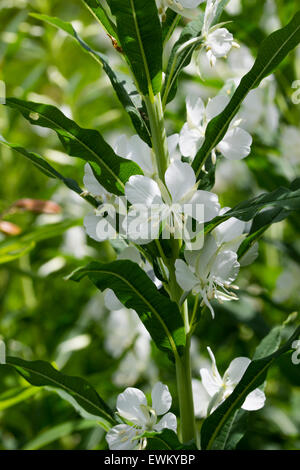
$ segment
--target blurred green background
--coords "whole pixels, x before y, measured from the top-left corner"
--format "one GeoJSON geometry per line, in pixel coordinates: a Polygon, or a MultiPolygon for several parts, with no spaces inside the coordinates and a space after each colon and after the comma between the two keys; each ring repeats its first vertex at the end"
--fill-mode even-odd
{"type": "MultiPolygon", "coordinates": [[[[23,250],[23,256],[5,261],[5,246],[15,237],[0,232],[0,338],[5,341],[9,354],[31,360],[39,359],[54,362],[67,374],[85,377],[113,407],[117,396],[128,385],[140,387],[149,392],[157,378],[169,385],[174,398],[173,411],[178,412],[173,365],[158,352],[136,325],[130,313],[123,312],[124,323],[120,326],[119,316],[106,308],[103,297],[87,280],[77,284],[64,279],[71,271],[92,258],[106,261],[114,258],[116,252],[106,243],[99,244],[86,237],[82,228],[82,218],[91,209],[87,204],[56,181],[48,179],[18,154],[0,147],[0,218],[17,225],[27,237],[17,249],[23,250]],[[37,214],[29,211],[9,209],[16,201],[25,198],[52,200],[61,206],[59,214],[37,214]],[[116,350],[119,338],[134,327],[135,333],[116,350]]],[[[82,126],[98,129],[113,146],[119,133],[133,134],[131,126],[99,65],[70,38],[53,28],[30,17],[30,12],[42,13],[70,21],[86,42],[110,57],[112,65],[127,73],[119,54],[80,0],[0,0],[0,79],[5,83],[7,96],[54,104],[82,126]]],[[[222,306],[216,305],[216,320],[206,316],[197,330],[193,348],[194,377],[199,379],[199,366],[207,360],[206,346],[211,345],[222,373],[235,356],[251,356],[256,346],[272,327],[283,322],[291,312],[299,311],[300,289],[300,215],[294,214],[286,221],[273,225],[260,242],[259,257],[251,267],[242,269],[239,279],[240,301],[222,306]]],[[[219,161],[215,190],[224,206],[231,206],[258,193],[286,185],[300,175],[300,104],[293,104],[293,84],[300,76],[300,51],[299,47],[283,63],[278,71],[252,94],[241,111],[244,122],[254,139],[251,156],[240,162],[219,161]]],[[[0,375],[0,449],[105,449],[104,432],[93,422],[84,422],[72,407],[55,393],[30,387],[15,372],[7,370],[0,375]]],[[[241,50],[232,52],[227,61],[220,61],[215,69],[211,69],[204,54],[201,78],[192,65],[182,74],[179,94],[167,111],[169,133],[179,132],[184,122],[186,94],[194,94],[206,98],[214,96],[225,86],[229,87],[247,71],[262,39],[289,20],[299,7],[297,0],[231,1],[221,21],[233,21],[228,27],[241,45],[241,50]]],[[[300,368],[284,357],[269,373],[266,391],[267,405],[261,410],[250,414],[247,433],[238,445],[240,449],[300,449],[300,368]]],[[[63,174],[82,182],[83,163],[65,155],[54,132],[31,126],[15,112],[0,106],[0,134],[10,142],[17,143],[42,155],[63,174]]]]}

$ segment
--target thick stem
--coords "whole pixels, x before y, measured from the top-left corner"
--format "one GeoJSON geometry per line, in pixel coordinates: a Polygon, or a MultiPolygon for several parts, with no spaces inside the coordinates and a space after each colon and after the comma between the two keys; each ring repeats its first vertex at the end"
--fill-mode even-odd
{"type": "Polygon", "coordinates": [[[169,164],[169,158],[167,142],[166,133],[164,122],[164,118],[160,94],[154,96],[144,96],[149,118],[152,137],[151,136],[152,143],[157,165],[158,174],[160,179],[164,182],[164,176],[169,164]]]}
{"type": "Polygon", "coordinates": [[[191,367],[190,360],[190,341],[187,337],[187,342],[183,356],[176,359],[176,365],[177,387],[180,410],[180,436],[182,442],[187,442],[193,439],[197,442],[196,433],[196,429],[193,398],[192,387],[191,367]]]}

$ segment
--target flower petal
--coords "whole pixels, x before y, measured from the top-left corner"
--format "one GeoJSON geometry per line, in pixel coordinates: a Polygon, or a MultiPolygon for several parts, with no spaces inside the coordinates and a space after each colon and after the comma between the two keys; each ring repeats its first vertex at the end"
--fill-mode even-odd
{"type": "Polygon", "coordinates": [[[195,416],[199,418],[205,418],[207,415],[207,409],[211,398],[210,396],[203,385],[200,380],[193,379],[192,382],[192,387],[194,402],[194,406],[195,416]]]}
{"type": "Polygon", "coordinates": [[[183,260],[176,260],[175,265],[176,270],[175,275],[176,273],[176,279],[180,287],[185,291],[189,291],[193,289],[198,283],[199,282],[195,275],[193,274],[187,265],[183,260]]]}
{"type": "Polygon", "coordinates": [[[253,411],[261,409],[264,406],[266,398],[264,392],[259,389],[256,389],[250,393],[247,397],[242,406],[242,408],[249,411],[253,411]]]}
{"type": "Polygon", "coordinates": [[[231,283],[235,280],[237,276],[239,271],[240,265],[237,260],[237,255],[235,252],[227,250],[219,252],[211,268],[211,276],[213,276],[215,280],[222,284],[231,283]]]}
{"type": "Polygon", "coordinates": [[[110,450],[135,450],[139,444],[139,440],[131,440],[138,435],[137,430],[131,426],[124,424],[119,424],[110,429],[106,436],[106,440],[108,444],[110,450]]]}
{"type": "Polygon", "coordinates": [[[99,237],[97,236],[96,229],[98,223],[100,219],[99,216],[97,216],[93,214],[89,214],[84,217],[84,224],[85,230],[89,237],[90,237],[97,241],[100,241],[99,237]]]}
{"type": "Polygon", "coordinates": [[[196,179],[194,171],[189,163],[184,163],[180,161],[176,161],[171,163],[165,173],[165,179],[166,185],[171,195],[173,203],[179,202],[187,193],[191,191],[196,182],[196,179]]]}
{"type": "Polygon", "coordinates": [[[194,97],[189,96],[186,100],[187,120],[188,125],[191,130],[194,127],[199,127],[203,119],[205,109],[204,104],[201,98],[196,99],[196,101],[194,97]]]}
{"type": "Polygon", "coordinates": [[[233,360],[230,364],[224,375],[224,380],[227,384],[235,386],[239,383],[247,368],[251,362],[250,358],[244,357],[238,357],[233,360]]]}
{"type": "Polygon", "coordinates": [[[187,123],[185,123],[180,132],[179,138],[179,142],[180,150],[183,156],[188,157],[194,158],[198,150],[201,146],[204,139],[199,130],[195,128],[190,129],[187,123]]]}
{"type": "MultiPolygon", "coordinates": [[[[204,210],[204,220],[197,220],[200,222],[207,222],[211,220],[219,214],[220,206],[217,195],[211,192],[202,190],[197,190],[193,196],[190,201],[191,204],[196,205],[202,205],[204,210]]],[[[193,211],[193,214],[197,212],[198,211],[193,211]]],[[[202,211],[198,213],[202,215],[202,211]]]]}
{"type": "Polygon", "coordinates": [[[202,378],[202,383],[207,393],[208,393],[210,397],[212,397],[219,392],[222,385],[216,376],[214,376],[212,372],[209,370],[205,368],[201,368],[200,370],[201,380],[202,378]]]}
{"type": "Polygon", "coordinates": [[[150,178],[145,176],[139,175],[131,176],[125,186],[125,194],[128,200],[132,204],[143,204],[149,208],[153,203],[159,204],[161,201],[161,193],[159,188],[156,182],[150,178]]]}
{"type": "Polygon", "coordinates": [[[93,195],[96,196],[103,196],[108,193],[98,181],[94,175],[94,174],[90,165],[90,164],[86,163],[84,167],[84,175],[83,180],[85,188],[93,195]]]}
{"type": "Polygon", "coordinates": [[[245,222],[235,218],[231,216],[231,218],[222,223],[213,230],[213,234],[215,238],[218,245],[231,241],[243,234],[245,227],[245,222]]]}
{"type": "Polygon", "coordinates": [[[117,410],[121,416],[134,424],[142,426],[147,422],[147,418],[143,412],[141,405],[147,405],[147,401],[145,396],[143,392],[135,388],[129,387],[122,393],[118,396],[117,403],[117,410]]]}
{"type": "Polygon", "coordinates": [[[213,98],[208,101],[208,103],[206,107],[206,115],[207,121],[209,121],[215,117],[223,111],[227,105],[229,103],[230,99],[227,95],[224,95],[220,94],[213,98]]]}
{"type": "Polygon", "coordinates": [[[217,147],[224,157],[233,160],[240,160],[246,157],[250,154],[251,150],[252,138],[248,132],[243,129],[237,127],[228,131],[223,140],[219,143],[217,147]]]}
{"type": "Polygon", "coordinates": [[[208,47],[216,58],[221,58],[226,56],[229,52],[232,46],[233,40],[233,35],[225,28],[219,28],[209,34],[206,41],[206,47],[208,47]]]}
{"type": "Polygon", "coordinates": [[[167,413],[169,410],[171,406],[172,402],[172,398],[167,385],[165,385],[160,382],[159,382],[157,383],[156,383],[152,391],[151,398],[152,396],[152,407],[156,412],[157,415],[161,415],[167,413]]]}
{"type": "Polygon", "coordinates": [[[177,430],[177,420],[176,416],[172,413],[167,413],[167,414],[163,416],[161,420],[155,425],[154,424],[154,429],[159,432],[160,431],[166,428],[169,429],[173,430],[176,434],[177,430]]]}

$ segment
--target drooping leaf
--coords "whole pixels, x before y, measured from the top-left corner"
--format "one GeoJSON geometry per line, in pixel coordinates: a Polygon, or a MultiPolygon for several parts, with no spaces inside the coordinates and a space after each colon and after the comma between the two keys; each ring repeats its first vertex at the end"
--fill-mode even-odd
{"type": "Polygon", "coordinates": [[[263,41],[259,49],[257,58],[251,70],[244,76],[230,101],[222,113],[221,113],[211,121],[207,127],[204,142],[197,154],[192,165],[198,179],[203,165],[203,164],[216,146],[222,139],[226,133],[230,123],[238,111],[243,101],[251,90],[259,86],[262,80],[272,72],[283,60],[300,42],[300,12],[298,12],[287,26],[281,29],[276,31],[263,41]]]}
{"type": "Polygon", "coordinates": [[[205,450],[210,450],[219,445],[218,441],[218,437],[234,414],[242,405],[249,393],[261,385],[265,381],[268,370],[273,363],[281,356],[289,351],[294,340],[298,338],[300,333],[300,325],[294,333],[284,345],[273,353],[265,357],[253,360],[249,365],[242,378],[232,393],[204,422],[201,431],[201,448],[205,450]]]}
{"type": "Polygon", "coordinates": [[[50,387],[55,390],[61,390],[65,393],[90,415],[99,417],[99,424],[107,430],[115,422],[113,413],[96,391],[87,381],[81,378],[66,375],[56,370],[48,363],[44,361],[26,361],[22,359],[8,356],[6,359],[6,365],[0,367],[12,366],[28,383],[37,387],[50,387]]]}
{"type": "MultiPolygon", "coordinates": [[[[42,173],[51,178],[55,178],[61,181],[70,189],[80,195],[83,195],[83,190],[76,181],[70,178],[66,178],[49,164],[44,158],[37,154],[32,152],[29,152],[25,149],[15,144],[10,143],[0,140],[0,144],[4,145],[19,153],[21,155],[32,162],[35,167],[39,169],[42,173]]],[[[91,195],[87,195],[83,198],[97,208],[99,204],[91,195]]]]}
{"type": "Polygon", "coordinates": [[[85,267],[79,269],[70,275],[70,280],[79,281],[86,276],[102,291],[108,288],[112,289],[120,301],[127,307],[135,310],[149,332],[157,347],[163,351],[172,352],[175,356],[181,354],[185,342],[184,325],[177,304],[171,301],[166,297],[160,293],[154,284],[147,275],[137,264],[130,261],[121,260],[108,264],[104,264],[97,262],[91,262],[85,267]]]}
{"type": "Polygon", "coordinates": [[[162,31],[155,0],[107,0],[113,14],[116,18],[118,36],[123,50],[127,57],[139,87],[143,95],[156,94],[160,91],[162,82],[162,31]]]}
{"type": "Polygon", "coordinates": [[[56,132],[67,153],[71,156],[80,158],[90,163],[93,167],[94,173],[99,182],[108,191],[115,194],[123,194],[125,184],[131,175],[143,173],[138,165],[131,161],[117,156],[113,150],[106,142],[98,131],[89,129],[82,128],[73,121],[65,116],[61,111],[54,106],[45,104],[37,103],[21,100],[14,98],[7,98],[5,104],[11,108],[16,109],[32,124],[52,129],[56,132]]]}
{"type": "Polygon", "coordinates": [[[150,132],[145,120],[146,112],[141,97],[136,89],[132,80],[124,74],[113,70],[110,66],[108,57],[101,53],[92,49],[77,33],[71,24],[61,20],[61,19],[41,14],[32,13],[31,16],[42,21],[44,21],[61,30],[62,30],[73,38],[78,42],[85,52],[89,53],[103,68],[109,79],[121,103],[130,117],[138,135],[149,145],[151,145],[150,132]]]}

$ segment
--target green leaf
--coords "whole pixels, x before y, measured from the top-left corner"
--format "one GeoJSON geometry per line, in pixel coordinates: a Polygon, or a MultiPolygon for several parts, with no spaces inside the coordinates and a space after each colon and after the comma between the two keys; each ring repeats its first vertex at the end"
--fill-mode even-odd
{"type": "Polygon", "coordinates": [[[78,42],[85,52],[89,53],[103,68],[109,79],[121,103],[130,117],[138,135],[149,145],[151,146],[150,131],[143,117],[146,113],[141,98],[132,81],[123,73],[116,72],[110,67],[108,57],[101,53],[92,49],[86,42],[81,39],[71,24],[61,20],[61,19],[40,14],[33,13],[31,16],[42,21],[44,21],[68,34],[78,42]]]}
{"type": "Polygon", "coordinates": [[[16,241],[14,240],[6,240],[0,243],[0,264],[2,264],[13,261],[23,256],[30,251],[35,247],[35,243],[33,242],[28,243],[28,242],[21,240],[16,241]]]}
{"type": "MultiPolygon", "coordinates": [[[[80,195],[82,195],[83,191],[75,180],[65,177],[52,167],[44,158],[37,154],[32,152],[29,152],[25,149],[15,144],[10,143],[0,140],[0,144],[4,145],[19,153],[21,155],[32,162],[34,166],[40,170],[43,174],[51,178],[55,178],[61,181],[70,189],[80,195]]],[[[92,196],[88,195],[83,198],[93,205],[93,206],[98,207],[99,204],[92,196]]]]}
{"type": "Polygon", "coordinates": [[[180,443],[178,439],[177,434],[173,431],[166,428],[159,432],[145,432],[141,437],[147,438],[147,445],[146,450],[197,450],[196,443],[192,442],[185,444],[180,443]]]}
{"type": "Polygon", "coordinates": [[[249,365],[241,380],[236,387],[231,395],[204,421],[201,431],[201,448],[205,450],[210,450],[219,445],[219,435],[223,432],[224,426],[228,426],[228,420],[230,420],[235,412],[237,410],[241,407],[248,394],[261,385],[265,381],[268,370],[273,363],[281,356],[285,353],[289,351],[294,340],[297,339],[300,333],[300,325],[290,338],[282,347],[271,354],[265,357],[253,360],[249,365]]]}
{"type": "Polygon", "coordinates": [[[66,436],[88,429],[95,427],[98,424],[94,422],[96,421],[81,420],[79,421],[69,421],[50,428],[43,431],[34,438],[23,447],[22,450],[38,450],[66,436]]]}
{"type": "Polygon", "coordinates": [[[144,324],[158,348],[164,351],[171,352],[176,356],[181,354],[185,343],[184,324],[177,305],[159,292],[154,284],[147,275],[137,264],[130,261],[121,260],[108,264],[104,264],[97,262],[91,262],[85,267],[79,269],[71,274],[69,278],[75,281],[79,281],[86,276],[102,291],[108,288],[112,289],[120,301],[127,307],[135,310],[144,324]]]}
{"type": "MultiPolygon", "coordinates": [[[[273,206],[277,209],[283,209],[285,212],[277,212],[275,211],[271,213],[271,217],[266,219],[267,223],[281,220],[289,214],[289,211],[300,210],[300,189],[293,190],[291,189],[281,187],[270,193],[264,193],[252,199],[240,203],[232,209],[225,213],[224,215],[215,217],[214,219],[205,226],[205,233],[208,233],[220,224],[231,217],[234,217],[244,221],[249,221],[264,208],[269,206],[273,206]]],[[[259,223],[263,222],[263,218],[265,213],[264,211],[259,219],[259,223]]]]}
{"type": "Polygon", "coordinates": [[[165,20],[162,24],[162,35],[163,43],[165,44],[170,38],[181,18],[179,14],[170,9],[168,9],[166,13],[166,17],[165,20]]]}
{"type": "Polygon", "coordinates": [[[50,105],[25,101],[14,98],[7,98],[5,105],[18,110],[31,124],[53,129],[57,134],[64,147],[66,152],[71,156],[80,158],[90,163],[93,167],[95,176],[107,191],[118,195],[124,193],[124,187],[131,175],[143,173],[138,165],[131,161],[117,156],[113,150],[105,141],[99,132],[95,130],[87,129],[82,128],[73,121],[65,116],[61,111],[54,106],[50,105]]]}
{"type": "Polygon", "coordinates": [[[7,356],[6,359],[6,365],[1,367],[11,366],[28,382],[36,387],[50,387],[58,392],[61,391],[65,393],[64,398],[69,397],[71,401],[75,401],[85,412],[93,416],[98,418],[99,424],[107,430],[115,422],[113,413],[98,394],[94,388],[85,380],[78,377],[68,376],[56,370],[48,363],[44,361],[26,361],[19,358],[7,356]]]}
{"type": "Polygon", "coordinates": [[[117,21],[117,30],[122,48],[127,57],[141,92],[145,95],[153,94],[155,95],[160,91],[162,82],[162,54],[163,50],[162,43],[162,31],[155,0],[107,0],[111,10],[117,21]]]}
{"type": "Polygon", "coordinates": [[[205,140],[201,148],[195,158],[192,165],[197,177],[198,178],[204,163],[213,150],[222,139],[226,133],[230,123],[238,111],[243,101],[251,90],[259,86],[260,82],[274,70],[283,60],[288,54],[292,50],[300,43],[300,12],[298,12],[287,26],[273,33],[263,41],[259,49],[257,58],[251,70],[243,78],[229,103],[221,114],[220,114],[211,121],[206,129],[205,140]]]}
{"type": "Polygon", "coordinates": [[[115,39],[118,41],[118,37],[116,29],[116,26],[110,18],[108,13],[105,9],[101,4],[99,0],[82,0],[88,9],[92,14],[103,26],[109,35],[110,34],[115,39]]]}

